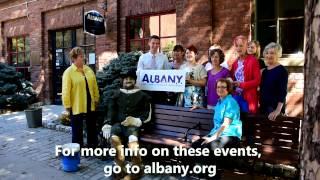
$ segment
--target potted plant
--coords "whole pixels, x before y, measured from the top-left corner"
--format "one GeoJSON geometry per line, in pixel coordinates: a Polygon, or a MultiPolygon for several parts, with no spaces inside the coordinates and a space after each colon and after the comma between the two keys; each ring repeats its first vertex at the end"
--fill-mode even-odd
{"type": "Polygon", "coordinates": [[[32,105],[28,108],[29,109],[24,110],[26,115],[27,123],[28,127],[31,128],[41,127],[42,125],[42,108],[41,108],[39,103],[37,103],[32,105]]]}

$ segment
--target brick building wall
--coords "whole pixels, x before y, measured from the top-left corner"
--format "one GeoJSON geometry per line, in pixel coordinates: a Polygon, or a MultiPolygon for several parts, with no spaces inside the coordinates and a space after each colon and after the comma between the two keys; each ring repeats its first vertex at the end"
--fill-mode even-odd
{"type": "MultiPolygon", "coordinates": [[[[131,0],[49,0],[33,0],[28,3],[24,0],[17,0],[13,1],[7,1],[0,4],[0,61],[5,62],[7,59],[7,38],[23,35],[29,35],[30,39],[31,59],[31,79],[42,100],[47,103],[51,103],[53,98],[52,87],[52,55],[50,41],[50,31],[82,26],[82,9],[87,10],[96,9],[106,17],[106,35],[96,36],[96,45],[97,69],[101,68],[113,58],[117,56],[117,52],[122,52],[126,51],[126,17],[167,12],[176,12],[176,37],[177,43],[186,46],[193,44],[199,49],[199,53],[198,57],[201,62],[207,61],[207,51],[211,44],[220,44],[227,55],[226,59],[232,59],[234,54],[233,52],[232,41],[234,37],[241,34],[249,37],[252,33],[251,26],[252,20],[252,0],[240,0],[236,2],[229,0],[131,0]]],[[[290,66],[288,69],[290,73],[289,77],[287,103],[287,113],[290,115],[297,115],[302,113],[303,86],[303,70],[302,66],[290,66]]]]}
{"type": "Polygon", "coordinates": [[[7,50],[8,38],[24,35],[29,35],[30,40],[31,66],[31,80],[34,84],[35,89],[39,94],[39,98],[46,103],[51,103],[53,98],[52,89],[52,58],[50,40],[50,31],[82,26],[82,9],[84,8],[85,11],[94,9],[105,15],[108,19],[107,25],[108,29],[108,33],[106,35],[96,36],[96,44],[97,68],[101,67],[111,58],[116,57],[117,53],[117,0],[108,0],[108,8],[106,12],[102,7],[106,0],[63,0],[55,1],[37,0],[26,2],[22,0],[17,1],[10,1],[0,4],[0,16],[1,28],[0,33],[1,37],[0,42],[0,61],[5,62],[8,58],[7,50]]]}
{"type": "Polygon", "coordinates": [[[120,7],[119,11],[120,17],[120,31],[119,29],[120,34],[119,41],[118,40],[119,45],[119,49],[122,53],[126,51],[126,18],[132,16],[136,16],[140,15],[157,13],[164,12],[174,11],[176,8],[176,0],[146,0],[142,1],[138,0],[121,0],[120,3],[119,7],[120,7]]]}
{"type": "Polygon", "coordinates": [[[177,43],[179,43],[186,47],[192,44],[198,48],[198,61],[203,62],[207,61],[207,51],[211,44],[212,30],[212,22],[211,15],[208,16],[208,14],[212,14],[212,5],[210,0],[198,0],[194,1],[188,0],[187,1],[183,0],[176,0],[177,24],[177,43]]]}

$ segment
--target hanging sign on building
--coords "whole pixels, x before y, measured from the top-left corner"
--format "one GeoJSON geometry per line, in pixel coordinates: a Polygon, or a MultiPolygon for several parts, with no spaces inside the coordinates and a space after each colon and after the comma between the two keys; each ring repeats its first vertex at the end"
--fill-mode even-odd
{"type": "Polygon", "coordinates": [[[100,35],[105,34],[105,20],[103,16],[97,11],[93,10],[86,12],[84,14],[83,26],[84,32],[89,33],[95,35],[100,35]]]}

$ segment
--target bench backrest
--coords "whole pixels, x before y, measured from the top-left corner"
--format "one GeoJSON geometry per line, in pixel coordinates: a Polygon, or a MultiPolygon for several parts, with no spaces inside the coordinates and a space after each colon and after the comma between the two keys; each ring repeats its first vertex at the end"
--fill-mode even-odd
{"type": "Polygon", "coordinates": [[[153,133],[158,134],[177,137],[178,138],[184,138],[184,134],[188,129],[193,127],[200,122],[200,128],[194,129],[189,132],[190,136],[187,138],[193,139],[197,138],[200,134],[202,136],[207,134],[212,128],[212,112],[204,109],[198,109],[193,111],[189,111],[189,109],[180,107],[160,105],[155,105],[155,111],[154,109],[155,117],[155,124],[154,128],[153,133]]]}
{"type": "Polygon", "coordinates": [[[271,163],[280,164],[297,164],[299,160],[299,153],[298,151],[300,139],[300,133],[301,119],[297,117],[278,116],[276,120],[272,121],[268,120],[266,116],[258,115],[249,115],[247,122],[253,122],[255,130],[254,133],[254,140],[255,144],[259,149],[262,154],[261,158],[267,160],[271,163]]]}
{"type": "MultiPolygon", "coordinates": [[[[255,130],[254,133],[254,138],[255,146],[258,147],[261,154],[261,159],[271,163],[280,164],[297,165],[299,158],[298,148],[300,139],[300,133],[301,119],[297,117],[278,117],[275,122],[268,120],[266,116],[258,115],[249,115],[247,121],[254,123],[255,130]]],[[[162,105],[155,105],[154,115],[155,119],[155,126],[151,133],[174,137],[183,140],[185,133],[188,129],[193,127],[200,122],[201,127],[190,131],[188,138],[194,140],[209,133],[213,126],[212,121],[213,113],[211,110],[201,109],[190,111],[186,108],[162,105]]]]}

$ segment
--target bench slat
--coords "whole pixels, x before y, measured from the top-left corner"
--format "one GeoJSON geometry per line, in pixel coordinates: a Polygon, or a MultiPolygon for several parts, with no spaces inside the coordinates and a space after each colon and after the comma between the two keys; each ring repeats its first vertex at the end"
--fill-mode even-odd
{"type": "MultiPolygon", "coordinates": [[[[184,134],[185,133],[187,129],[186,128],[182,128],[173,126],[161,125],[157,124],[156,123],[155,128],[163,131],[168,131],[173,132],[180,133],[184,134]]],[[[207,134],[208,132],[209,131],[201,130],[196,130],[192,129],[194,130],[190,130],[190,134],[196,135],[200,135],[203,136],[207,134]]]]}
{"type": "Polygon", "coordinates": [[[212,114],[213,112],[212,110],[204,109],[196,109],[192,111],[190,111],[190,108],[187,108],[175,106],[162,105],[156,104],[155,107],[155,109],[163,109],[171,111],[173,110],[176,111],[180,111],[193,112],[197,113],[212,114]]]}
{"type": "Polygon", "coordinates": [[[297,128],[285,128],[272,126],[268,127],[255,126],[257,127],[254,127],[254,130],[257,132],[261,132],[276,133],[283,133],[296,135],[300,134],[297,132],[299,132],[297,128]]]}
{"type": "Polygon", "coordinates": [[[210,119],[212,118],[212,114],[208,113],[198,113],[191,111],[169,111],[162,109],[155,109],[154,113],[157,114],[161,114],[174,115],[178,115],[182,116],[187,117],[199,118],[210,119]]]}
{"type": "Polygon", "coordinates": [[[299,124],[284,122],[275,122],[269,123],[271,122],[258,121],[260,122],[255,122],[254,126],[261,127],[273,127],[271,126],[286,128],[284,127],[291,128],[300,128],[300,125],[299,124]]]}
{"type": "Polygon", "coordinates": [[[196,124],[199,122],[202,124],[204,124],[208,125],[212,124],[212,121],[208,119],[201,118],[187,117],[182,116],[178,115],[174,115],[160,114],[156,114],[155,117],[156,117],[155,121],[156,123],[160,120],[158,119],[173,120],[179,122],[186,122],[196,124]]]}
{"type": "Polygon", "coordinates": [[[278,116],[275,121],[270,121],[266,115],[256,114],[252,115],[254,114],[250,114],[246,117],[251,120],[252,119],[253,119],[257,121],[267,121],[271,123],[274,122],[286,122],[297,123],[299,124],[301,120],[301,118],[299,117],[282,116],[278,116]]]}
{"type": "Polygon", "coordinates": [[[281,147],[286,147],[290,148],[297,149],[299,144],[291,142],[279,141],[280,140],[267,139],[265,140],[257,139],[256,138],[255,143],[259,143],[263,145],[269,145],[281,147]]]}
{"type": "Polygon", "coordinates": [[[178,138],[170,136],[161,135],[155,134],[151,135],[147,135],[140,138],[141,141],[154,144],[164,145],[173,146],[182,146],[187,147],[188,145],[188,144],[184,142],[182,138],[178,138]]]}
{"type": "MultiPolygon", "coordinates": [[[[168,125],[178,127],[187,128],[191,128],[195,126],[195,125],[194,121],[193,123],[183,122],[178,121],[174,121],[163,119],[157,119],[156,124],[163,125],[168,125]]],[[[207,124],[201,124],[201,128],[199,129],[207,130],[207,131],[211,130],[211,127],[207,124]]]]}
{"type": "Polygon", "coordinates": [[[255,132],[255,139],[266,140],[271,139],[275,139],[292,140],[294,142],[296,142],[296,140],[298,137],[297,135],[297,138],[291,138],[294,136],[291,134],[282,134],[278,133],[264,132],[255,132]]]}

